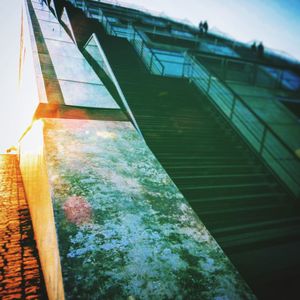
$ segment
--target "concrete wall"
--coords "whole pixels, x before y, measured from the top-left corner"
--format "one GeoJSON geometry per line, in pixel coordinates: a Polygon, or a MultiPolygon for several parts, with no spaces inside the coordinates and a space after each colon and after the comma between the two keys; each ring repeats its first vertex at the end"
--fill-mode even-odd
{"type": "Polygon", "coordinates": [[[130,122],[86,120],[44,119],[45,160],[49,179],[63,275],[66,299],[218,299],[254,299],[253,295],[234,267],[202,223],[136,131],[130,122]]]}
{"type": "Polygon", "coordinates": [[[38,120],[23,138],[20,144],[20,166],[26,194],[31,216],[36,241],[41,263],[44,278],[48,296],[50,300],[59,299],[64,299],[64,295],[61,270],[60,259],[57,240],[50,189],[47,171],[45,165],[43,135],[43,122],[38,120]]]}

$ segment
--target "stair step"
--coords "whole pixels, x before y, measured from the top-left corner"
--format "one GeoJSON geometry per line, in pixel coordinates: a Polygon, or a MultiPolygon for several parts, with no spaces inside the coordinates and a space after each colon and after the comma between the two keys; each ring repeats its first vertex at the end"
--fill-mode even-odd
{"type": "Polygon", "coordinates": [[[221,195],[228,196],[235,196],[239,195],[250,194],[254,195],[254,194],[263,192],[273,190],[278,187],[277,182],[268,184],[264,183],[240,184],[217,185],[203,186],[196,186],[198,185],[192,186],[192,185],[188,187],[186,186],[179,188],[187,198],[192,200],[196,198],[204,197],[221,196],[221,195]]]}
{"type": "Polygon", "coordinates": [[[202,165],[204,164],[198,165],[181,165],[165,167],[167,171],[171,177],[176,176],[191,175],[189,176],[196,175],[215,175],[232,174],[251,173],[255,173],[261,170],[261,166],[259,166],[252,164],[241,164],[239,163],[235,165],[233,163],[229,164],[225,162],[221,166],[220,164],[202,165]]]}
{"type": "Polygon", "coordinates": [[[243,224],[256,224],[256,223],[272,221],[279,219],[286,218],[295,217],[296,213],[294,207],[288,206],[285,203],[273,205],[272,204],[264,205],[260,205],[246,206],[240,205],[236,208],[228,209],[227,210],[223,209],[211,209],[207,211],[200,206],[195,203],[190,203],[205,225],[212,231],[215,229],[222,228],[241,226],[243,224]]]}
{"type": "Polygon", "coordinates": [[[286,199],[287,197],[288,196],[284,193],[272,192],[264,192],[260,193],[250,194],[232,196],[228,196],[210,197],[204,197],[192,199],[189,200],[190,203],[197,203],[201,205],[203,204],[201,203],[210,203],[219,202],[223,203],[229,201],[241,202],[243,204],[247,201],[258,201],[263,202],[265,198],[266,199],[271,201],[275,199],[286,199]]]}
{"type": "MultiPolygon", "coordinates": [[[[299,261],[298,252],[293,250],[293,245],[297,245],[299,238],[299,209],[294,206],[291,198],[264,165],[208,100],[196,87],[184,79],[155,76],[150,74],[132,46],[127,40],[106,35],[103,31],[99,32],[102,46],[108,58],[147,143],[168,173],[177,184],[201,219],[229,256],[233,258],[239,255],[236,267],[243,272],[242,276],[248,279],[254,274],[255,287],[263,282],[256,283],[262,269],[264,277],[271,281],[274,277],[275,266],[296,267],[290,262],[299,261]],[[290,243],[288,248],[290,257],[281,252],[280,243],[290,243]],[[277,258],[264,264],[266,259],[256,261],[255,252],[261,251],[261,258],[277,258]],[[251,251],[251,256],[244,255],[247,251],[251,251]]],[[[287,282],[279,280],[278,286],[287,282]]],[[[290,276],[295,273],[291,272],[286,271],[290,276]]]]}
{"type": "Polygon", "coordinates": [[[232,185],[237,182],[240,184],[258,184],[262,183],[266,184],[272,182],[272,179],[264,173],[253,173],[251,174],[233,174],[213,175],[209,175],[181,176],[173,176],[173,179],[177,186],[184,189],[184,187],[190,185],[192,181],[192,183],[198,186],[209,186],[222,185],[220,184],[226,185],[230,184],[232,185]]]}
{"type": "Polygon", "coordinates": [[[278,241],[279,242],[295,240],[295,239],[300,240],[300,224],[281,228],[269,229],[262,229],[257,232],[250,232],[239,234],[237,234],[219,238],[218,241],[224,249],[236,247],[240,247],[246,245],[258,243],[272,243],[274,246],[274,242],[278,241]]]}
{"type": "Polygon", "coordinates": [[[233,233],[239,233],[241,234],[245,232],[254,231],[256,232],[261,230],[263,228],[280,228],[296,224],[298,226],[300,223],[300,217],[296,216],[296,217],[285,218],[283,219],[279,219],[263,222],[259,222],[252,224],[245,224],[237,226],[215,228],[211,230],[214,236],[218,237],[221,236],[226,236],[233,233]]]}

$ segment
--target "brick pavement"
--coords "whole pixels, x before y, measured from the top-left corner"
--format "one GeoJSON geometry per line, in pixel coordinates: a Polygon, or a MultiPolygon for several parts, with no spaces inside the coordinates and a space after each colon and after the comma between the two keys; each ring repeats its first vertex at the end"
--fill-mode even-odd
{"type": "Polygon", "coordinates": [[[17,156],[13,155],[0,155],[0,299],[4,300],[15,299],[46,299],[44,286],[36,245],[34,239],[32,226],[22,180],[18,164],[17,156]]]}

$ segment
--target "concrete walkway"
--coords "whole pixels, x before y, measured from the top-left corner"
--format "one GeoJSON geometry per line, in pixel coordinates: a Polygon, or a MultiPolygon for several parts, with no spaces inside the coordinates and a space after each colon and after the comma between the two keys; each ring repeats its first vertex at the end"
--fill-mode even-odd
{"type": "Polygon", "coordinates": [[[42,275],[31,222],[30,215],[26,199],[22,180],[16,155],[0,155],[0,299],[4,300],[13,299],[46,299],[42,275]]]}

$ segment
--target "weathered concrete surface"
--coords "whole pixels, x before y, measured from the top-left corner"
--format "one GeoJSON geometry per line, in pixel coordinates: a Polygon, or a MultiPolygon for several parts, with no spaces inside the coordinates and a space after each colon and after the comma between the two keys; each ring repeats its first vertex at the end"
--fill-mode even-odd
{"type": "Polygon", "coordinates": [[[36,246],[29,212],[17,158],[15,155],[0,155],[0,203],[1,207],[0,212],[0,299],[6,300],[11,299],[46,299],[44,292],[44,287],[37,250],[36,246]]]}
{"type": "Polygon", "coordinates": [[[50,300],[55,299],[64,300],[64,294],[60,262],[54,218],[47,171],[45,167],[43,149],[43,127],[41,121],[37,121],[22,139],[20,146],[20,165],[29,207],[38,249],[46,287],[48,296],[50,300]]]}
{"type": "Polygon", "coordinates": [[[45,156],[49,177],[60,252],[66,298],[71,299],[231,299],[251,299],[255,298],[226,256],[198,218],[130,123],[105,121],[69,120],[44,119],[45,156]]]}

